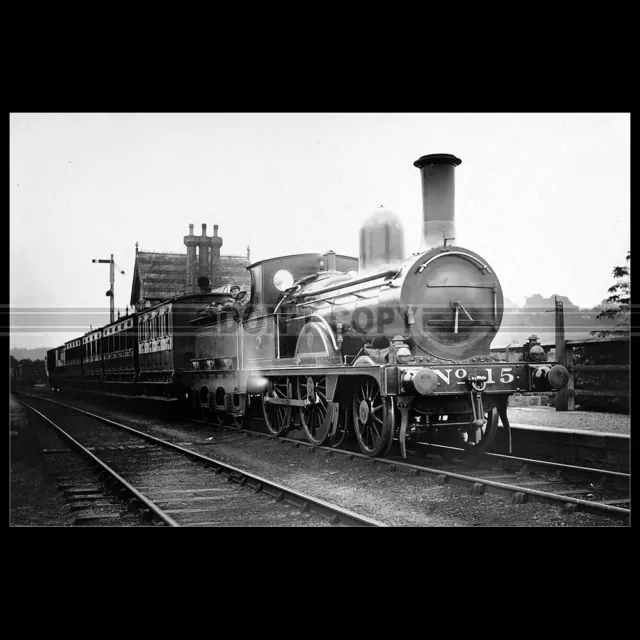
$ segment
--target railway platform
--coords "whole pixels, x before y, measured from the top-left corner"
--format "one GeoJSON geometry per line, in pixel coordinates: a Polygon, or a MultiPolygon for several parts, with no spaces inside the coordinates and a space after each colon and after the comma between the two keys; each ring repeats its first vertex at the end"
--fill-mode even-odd
{"type": "MultiPolygon", "coordinates": [[[[528,407],[526,408],[509,408],[508,414],[512,430],[512,452],[516,455],[525,450],[529,456],[538,456],[564,462],[577,461],[606,469],[624,472],[629,471],[630,435],[630,415],[581,411],[559,412],[552,407],[528,407]]],[[[502,453],[508,452],[508,440],[505,428],[500,428],[493,447],[493,452],[502,453]]]]}
{"type": "Polygon", "coordinates": [[[586,411],[558,411],[553,407],[532,406],[530,407],[509,407],[508,414],[511,425],[530,428],[542,428],[605,433],[630,436],[631,416],[626,414],[586,411]]]}

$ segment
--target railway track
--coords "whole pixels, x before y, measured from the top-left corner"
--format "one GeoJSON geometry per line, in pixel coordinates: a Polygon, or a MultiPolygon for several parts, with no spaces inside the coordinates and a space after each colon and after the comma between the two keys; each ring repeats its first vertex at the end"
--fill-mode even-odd
{"type": "MultiPolygon", "coordinates": [[[[610,470],[629,474],[630,439],[628,435],[600,432],[560,429],[512,424],[513,448],[515,454],[525,458],[538,459],[610,470]]],[[[158,415],[164,419],[170,417],[178,421],[186,420],[175,401],[154,397],[138,397],[90,391],[73,390],[67,392],[69,399],[75,398],[108,407],[115,401],[121,410],[148,415],[158,415]]],[[[505,430],[500,427],[492,450],[497,453],[507,453],[509,449],[505,430]]],[[[254,419],[245,421],[246,426],[257,423],[254,419]]],[[[52,397],[51,392],[45,392],[41,397],[52,397]]],[[[215,421],[211,418],[210,423],[215,425],[215,421]]],[[[355,446],[354,451],[361,451],[355,446]]],[[[255,413],[255,407],[251,410],[255,413]]]]}
{"type": "MultiPolygon", "coordinates": [[[[468,454],[462,450],[430,444],[420,448],[429,461],[426,465],[407,462],[399,456],[390,456],[370,458],[356,450],[356,445],[349,449],[326,446],[319,447],[305,441],[285,436],[277,437],[248,428],[223,424],[222,428],[232,431],[244,433],[249,437],[260,437],[297,447],[307,447],[311,453],[318,451],[329,457],[340,456],[347,460],[360,460],[371,466],[379,465],[391,472],[402,470],[414,476],[421,475],[434,478],[439,485],[450,483],[468,488],[473,495],[488,493],[511,497],[513,503],[537,502],[561,506],[566,513],[580,511],[628,521],[630,517],[630,475],[625,473],[503,454],[488,453],[478,456],[468,454]]],[[[260,418],[253,418],[254,425],[260,418]]]]}
{"type": "Polygon", "coordinates": [[[67,448],[43,451],[47,455],[67,456],[81,454],[84,465],[72,458],[66,467],[69,471],[58,481],[72,509],[78,511],[76,524],[112,517],[125,503],[128,510],[136,510],[152,524],[173,526],[385,526],[379,522],[283,486],[212,458],[96,414],[49,399],[29,395],[29,403],[21,393],[19,401],[55,429],[67,444],[67,448]]]}
{"type": "MultiPolygon", "coordinates": [[[[264,432],[264,422],[254,416],[242,427],[224,424],[220,427],[228,433],[239,433],[247,437],[263,438],[296,448],[305,447],[311,453],[317,452],[331,458],[362,462],[367,465],[394,472],[400,471],[416,476],[430,477],[441,485],[449,483],[467,488],[474,496],[489,493],[510,497],[513,503],[538,502],[560,506],[565,512],[580,511],[628,521],[630,517],[629,474],[562,463],[492,453],[481,456],[470,456],[461,450],[431,445],[422,448],[416,460],[409,462],[395,456],[370,459],[359,452],[355,443],[353,449],[311,445],[306,440],[288,436],[276,437],[264,432]]],[[[197,424],[203,421],[193,420],[197,424]]]]}

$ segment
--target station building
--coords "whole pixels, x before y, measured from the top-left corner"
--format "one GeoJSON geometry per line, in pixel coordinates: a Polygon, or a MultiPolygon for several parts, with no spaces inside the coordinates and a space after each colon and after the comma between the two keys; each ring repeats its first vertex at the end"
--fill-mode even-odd
{"type": "Polygon", "coordinates": [[[206,224],[202,224],[201,236],[193,235],[194,225],[190,223],[188,235],[184,237],[184,243],[187,249],[186,253],[167,253],[147,251],[140,251],[137,244],[130,302],[131,307],[138,311],[173,297],[190,293],[197,293],[203,290],[225,292],[234,284],[238,285],[244,290],[249,291],[251,284],[250,273],[245,269],[250,263],[249,249],[246,256],[221,254],[222,239],[218,234],[218,225],[214,225],[213,236],[206,236],[206,224]]]}

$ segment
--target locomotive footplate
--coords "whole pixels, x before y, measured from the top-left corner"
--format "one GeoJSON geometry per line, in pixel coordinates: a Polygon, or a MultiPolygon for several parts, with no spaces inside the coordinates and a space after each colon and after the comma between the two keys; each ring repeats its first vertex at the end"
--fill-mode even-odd
{"type": "MultiPolygon", "coordinates": [[[[467,394],[469,381],[475,378],[481,379],[484,383],[483,393],[488,395],[547,390],[551,391],[560,389],[567,385],[568,373],[565,368],[555,362],[547,362],[538,364],[515,362],[496,362],[494,363],[464,363],[416,365],[400,365],[316,367],[305,366],[279,369],[247,370],[239,372],[242,383],[246,382],[252,393],[259,393],[267,378],[283,376],[295,377],[308,375],[321,376],[336,379],[343,376],[368,376],[374,378],[379,384],[383,395],[442,395],[447,396],[467,394]]],[[[294,406],[303,406],[290,402],[294,406]]]]}

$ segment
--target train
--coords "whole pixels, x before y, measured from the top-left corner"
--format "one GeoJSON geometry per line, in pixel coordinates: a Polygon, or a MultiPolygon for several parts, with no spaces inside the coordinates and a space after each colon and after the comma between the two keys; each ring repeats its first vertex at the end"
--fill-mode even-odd
{"type": "Polygon", "coordinates": [[[232,420],[240,426],[251,407],[260,410],[267,430],[276,437],[299,428],[311,444],[336,446],[354,434],[362,453],[371,458],[388,453],[396,442],[404,459],[415,442],[439,444],[477,453],[490,451],[501,421],[509,436],[508,397],[516,393],[561,390],[568,382],[568,372],[538,344],[531,344],[522,362],[503,362],[490,354],[490,345],[501,325],[504,307],[503,291],[495,271],[482,256],[455,243],[455,171],[462,161],[452,154],[428,154],[413,162],[421,176],[423,215],[420,251],[407,256],[404,247],[404,229],[398,214],[382,206],[367,216],[359,230],[359,257],[340,255],[332,251],[279,256],[250,264],[251,289],[235,299],[207,289],[206,277],[199,293],[178,296],[122,318],[48,352],[46,361],[53,389],[78,388],[170,397],[214,424],[232,420]]]}

